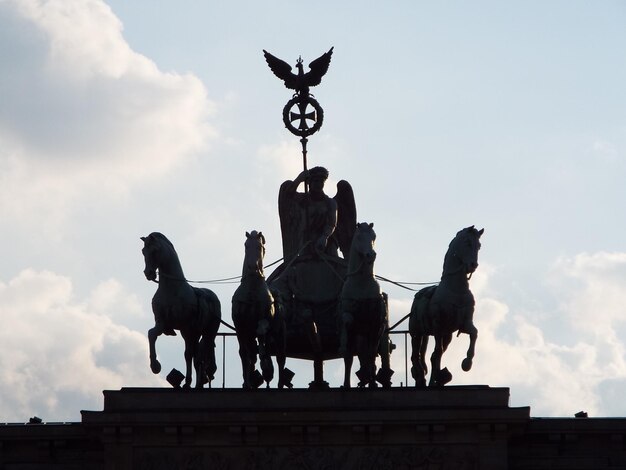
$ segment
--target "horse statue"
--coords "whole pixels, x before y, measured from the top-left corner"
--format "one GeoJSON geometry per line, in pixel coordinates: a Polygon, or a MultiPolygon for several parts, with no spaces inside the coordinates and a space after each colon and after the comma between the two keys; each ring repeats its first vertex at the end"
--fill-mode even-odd
{"type": "Polygon", "coordinates": [[[376,387],[376,367],[375,363],[381,339],[387,323],[388,315],[387,305],[383,294],[378,283],[375,278],[373,269],[376,256],[374,246],[376,235],[373,229],[373,223],[358,223],[355,230],[348,258],[348,271],[340,295],[339,307],[341,327],[340,350],[343,355],[345,367],[344,388],[350,388],[350,377],[354,353],[359,357],[360,369],[357,373],[360,387],[376,387]]]}
{"type": "Polygon", "coordinates": [[[420,290],[415,296],[409,316],[409,331],[412,343],[411,372],[417,387],[424,387],[426,383],[425,377],[427,369],[424,357],[429,335],[435,337],[435,346],[431,358],[432,369],[429,386],[443,386],[451,380],[452,376],[447,368],[441,369],[441,359],[449,344],[455,331],[468,334],[470,338],[470,343],[466,357],[462,362],[462,370],[467,371],[471,370],[478,330],[473,323],[475,300],[469,288],[469,280],[478,266],[478,252],[481,246],[480,241],[484,229],[478,230],[472,226],[460,230],[451,242],[444,259],[443,271],[440,283],[420,290]]]}
{"type": "Polygon", "coordinates": [[[192,360],[196,371],[196,388],[202,388],[205,382],[210,386],[217,368],[215,358],[215,340],[221,319],[221,309],[220,302],[216,295],[208,289],[191,287],[186,280],[177,254],[172,243],[162,233],[154,232],[146,237],[140,237],[144,244],[142,251],[145,262],[144,274],[148,280],[158,282],[158,288],[152,300],[152,308],[155,318],[155,326],[148,331],[150,358],[150,366],[153,373],[158,374],[162,368],[157,358],[155,346],[156,340],[161,334],[176,336],[175,330],[179,330],[185,342],[185,351],[186,371],[184,387],[189,389],[192,379],[192,360]],[[157,280],[157,269],[159,275],[157,280]]]}
{"type": "Polygon", "coordinates": [[[291,387],[289,372],[285,369],[286,355],[285,349],[286,345],[284,320],[269,289],[264,275],[263,262],[265,251],[265,238],[261,232],[254,231],[250,233],[246,232],[245,251],[241,282],[232,298],[232,316],[239,345],[239,354],[241,359],[243,376],[243,388],[257,388],[264,380],[268,386],[274,375],[274,370],[270,353],[270,348],[275,351],[279,372],[278,388],[291,387]],[[261,374],[256,370],[257,352],[260,362],[261,374]]]}

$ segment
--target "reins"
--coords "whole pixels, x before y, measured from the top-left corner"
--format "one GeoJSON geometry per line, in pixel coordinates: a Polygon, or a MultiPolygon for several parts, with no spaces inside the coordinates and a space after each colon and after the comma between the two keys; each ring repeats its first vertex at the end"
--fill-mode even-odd
{"type": "MultiPolygon", "coordinates": [[[[185,282],[195,284],[229,284],[238,283],[242,276],[242,275],[235,276],[226,278],[207,280],[190,280],[185,278],[181,278],[169,275],[170,274],[159,272],[159,276],[165,277],[172,280],[181,282],[185,282]]],[[[265,266],[264,265],[264,269],[272,266],[278,263],[284,259],[281,258],[265,266]]],[[[160,283],[156,280],[152,281],[156,283],[160,283]]]]}
{"type": "MultiPolygon", "coordinates": [[[[163,277],[174,281],[185,282],[192,284],[231,284],[238,283],[243,277],[243,275],[207,280],[191,280],[170,275],[159,270],[159,277],[163,277]]],[[[440,281],[432,282],[407,282],[395,281],[379,275],[374,275],[375,279],[395,285],[409,291],[415,292],[419,291],[406,285],[413,285],[424,286],[437,285],[440,281]]],[[[344,283],[346,279],[337,272],[324,254],[320,254],[320,258],[324,261],[334,274],[344,283]]],[[[278,279],[283,275],[304,250],[310,242],[307,242],[289,262],[283,272],[276,278],[278,279]]],[[[385,331],[391,331],[407,319],[411,315],[409,313],[385,331]]],[[[236,332],[236,328],[220,318],[220,323],[229,329],[236,332]]],[[[346,277],[356,274],[362,267],[365,261],[361,261],[359,267],[355,270],[347,274],[346,277]]],[[[281,262],[285,258],[281,258],[263,267],[268,268],[281,262]]],[[[159,280],[153,279],[152,281],[159,284],[159,280]]]]}
{"type": "MultiPolygon", "coordinates": [[[[242,277],[242,275],[225,278],[206,280],[188,280],[190,279],[176,277],[159,271],[159,277],[164,277],[175,281],[186,282],[193,284],[237,284],[242,277]]],[[[395,281],[379,275],[375,274],[375,278],[380,281],[392,284],[402,288],[416,293],[419,289],[415,289],[407,286],[413,285],[424,286],[436,285],[440,281],[421,282],[395,281]]],[[[344,283],[345,280],[334,268],[330,262],[322,255],[321,258],[329,267],[334,274],[344,283]]],[[[284,259],[280,258],[264,267],[265,268],[271,267],[284,259]]],[[[288,264],[285,270],[299,257],[296,254],[288,264]]],[[[159,284],[159,280],[152,280],[152,282],[159,284]]],[[[347,276],[357,273],[353,273],[348,273],[347,276]]],[[[281,274],[277,279],[283,275],[281,274]]],[[[471,273],[469,279],[471,278],[471,273]]]]}
{"type": "MultiPolygon", "coordinates": [[[[443,272],[442,277],[453,275],[461,271],[465,268],[465,264],[461,258],[454,251],[453,256],[458,259],[461,263],[459,267],[449,272],[443,272]]],[[[471,280],[473,273],[473,271],[466,276],[467,281],[471,280]]]]}

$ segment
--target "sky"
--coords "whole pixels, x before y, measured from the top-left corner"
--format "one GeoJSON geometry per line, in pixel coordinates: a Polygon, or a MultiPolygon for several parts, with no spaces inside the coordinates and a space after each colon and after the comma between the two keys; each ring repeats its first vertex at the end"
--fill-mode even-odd
{"type": "MultiPolygon", "coordinates": [[[[280,115],[291,94],[265,65],[263,48],[294,65],[300,55],[306,64],[334,46],[329,72],[312,92],[325,111],[324,126],[309,140],[309,164],[329,168],[328,194],[342,178],[353,184],[359,222],[374,222],[377,235],[376,273],[401,282],[439,281],[444,253],[456,232],[467,225],[485,228],[477,271],[469,283],[476,299],[475,321],[479,334],[473,370],[464,373],[460,366],[469,340],[465,334],[455,338],[443,359],[456,385],[477,384],[510,388],[511,406],[531,406],[531,416],[572,416],[583,409],[592,417],[626,415],[626,220],[623,215],[626,174],[626,4],[620,1],[430,2],[419,1],[373,2],[225,2],[142,0],[0,0],[0,422],[23,422],[36,415],[47,421],[79,421],[79,410],[102,410],[102,389],[164,386],[168,370],[184,368],[182,339],[160,337],[156,346],[164,370],[155,376],[149,370],[147,331],[154,323],[150,302],[157,285],[144,279],[141,236],[160,230],[174,243],[188,279],[205,280],[240,275],[246,231],[261,230],[267,238],[266,265],[282,256],[277,203],[278,186],[301,172],[300,142],[285,129],[280,115]]],[[[235,341],[229,338],[223,368],[220,342],[217,386],[240,387],[242,379],[235,341]]],[[[390,299],[390,322],[395,323],[409,312],[413,293],[390,284],[382,284],[390,299]]],[[[394,385],[406,384],[403,337],[397,336],[393,357],[394,385]]],[[[296,387],[306,387],[313,374],[311,363],[288,359],[296,387]]],[[[237,284],[210,285],[221,300],[223,318],[230,322],[230,300],[237,284]]],[[[333,388],[342,384],[342,361],[328,361],[324,373],[333,388]]]]}

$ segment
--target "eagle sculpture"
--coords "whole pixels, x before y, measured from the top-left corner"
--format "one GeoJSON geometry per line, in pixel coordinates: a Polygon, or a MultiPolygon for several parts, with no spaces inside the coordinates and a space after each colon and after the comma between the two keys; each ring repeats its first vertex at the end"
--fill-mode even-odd
{"type": "Polygon", "coordinates": [[[328,70],[333,50],[333,46],[331,49],[318,58],[312,61],[309,65],[310,71],[305,74],[301,56],[297,61],[296,66],[298,70],[298,74],[292,73],[292,67],[286,62],[274,56],[265,50],[263,50],[266,61],[274,74],[279,78],[284,81],[286,87],[290,89],[294,89],[296,93],[305,96],[309,95],[309,87],[315,86],[320,84],[322,78],[328,70]]]}

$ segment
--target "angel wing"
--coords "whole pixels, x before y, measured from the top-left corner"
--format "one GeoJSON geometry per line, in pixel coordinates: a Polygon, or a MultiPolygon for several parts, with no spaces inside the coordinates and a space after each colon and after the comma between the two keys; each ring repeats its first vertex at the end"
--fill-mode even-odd
{"type": "Polygon", "coordinates": [[[353,190],[350,184],[346,180],[342,180],[337,183],[337,193],[334,198],[337,204],[337,225],[334,234],[336,240],[343,255],[344,259],[348,259],[351,245],[357,222],[356,205],[353,190]]]}
{"type": "Polygon", "coordinates": [[[304,242],[302,235],[304,228],[305,221],[302,219],[302,215],[298,205],[298,196],[293,187],[293,181],[287,180],[281,186],[279,190],[278,204],[282,238],[284,263],[288,263],[297,254],[304,242]]]}

